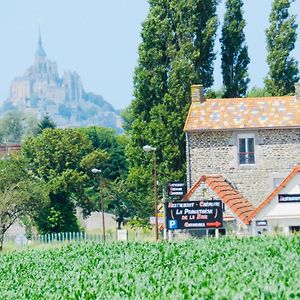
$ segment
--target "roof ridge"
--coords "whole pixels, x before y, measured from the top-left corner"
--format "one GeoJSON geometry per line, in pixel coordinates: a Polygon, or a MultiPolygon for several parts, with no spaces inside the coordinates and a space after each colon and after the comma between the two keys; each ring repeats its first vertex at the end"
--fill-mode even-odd
{"type": "Polygon", "coordinates": [[[271,96],[253,97],[247,97],[229,98],[207,98],[204,100],[209,101],[216,101],[216,100],[220,101],[237,100],[235,101],[244,100],[262,100],[269,99],[267,100],[280,99],[290,99],[294,97],[294,95],[286,95],[284,96],[271,96]]]}

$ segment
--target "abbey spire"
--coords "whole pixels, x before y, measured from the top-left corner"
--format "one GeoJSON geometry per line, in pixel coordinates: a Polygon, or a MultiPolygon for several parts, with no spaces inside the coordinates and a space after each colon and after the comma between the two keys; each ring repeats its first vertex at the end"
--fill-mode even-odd
{"type": "Polygon", "coordinates": [[[44,49],[43,48],[42,44],[41,31],[39,26],[38,41],[38,46],[37,50],[35,54],[35,58],[36,62],[39,62],[44,60],[46,56],[46,53],[44,49]]]}

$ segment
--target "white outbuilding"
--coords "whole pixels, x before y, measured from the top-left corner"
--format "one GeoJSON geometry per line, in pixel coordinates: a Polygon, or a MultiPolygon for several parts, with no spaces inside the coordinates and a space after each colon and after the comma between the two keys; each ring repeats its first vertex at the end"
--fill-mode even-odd
{"type": "Polygon", "coordinates": [[[248,219],[251,223],[253,234],[259,234],[264,232],[279,231],[287,234],[293,232],[300,232],[300,165],[298,165],[257,208],[253,212],[248,219]]]}

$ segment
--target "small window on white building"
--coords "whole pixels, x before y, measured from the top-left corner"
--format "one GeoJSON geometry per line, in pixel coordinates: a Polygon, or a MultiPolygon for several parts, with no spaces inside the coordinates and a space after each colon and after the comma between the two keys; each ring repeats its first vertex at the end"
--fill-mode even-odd
{"type": "Polygon", "coordinates": [[[242,165],[246,165],[255,164],[255,145],[254,134],[248,134],[246,135],[238,135],[238,156],[239,164],[242,165]]]}

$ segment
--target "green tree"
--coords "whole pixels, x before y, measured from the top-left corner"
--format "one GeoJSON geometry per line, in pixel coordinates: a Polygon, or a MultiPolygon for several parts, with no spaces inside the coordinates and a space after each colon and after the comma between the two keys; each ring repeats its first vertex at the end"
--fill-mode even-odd
{"type": "Polygon", "coordinates": [[[222,98],[224,95],[225,91],[225,87],[223,85],[221,88],[217,89],[210,89],[206,91],[206,97],[207,99],[211,99],[222,98]]]}
{"type": "Polygon", "coordinates": [[[134,82],[134,99],[129,109],[125,111],[126,121],[126,127],[130,136],[130,140],[126,150],[129,166],[128,188],[135,191],[135,200],[147,205],[141,205],[144,217],[148,215],[148,203],[153,208],[152,181],[152,168],[153,164],[151,156],[143,152],[142,147],[148,143],[157,148],[156,154],[157,156],[160,191],[167,179],[184,179],[185,169],[185,137],[183,129],[190,101],[190,86],[194,83],[201,83],[207,88],[213,84],[213,62],[215,58],[214,43],[217,26],[217,18],[216,14],[217,0],[172,0],[168,1],[158,0],[151,0],[149,13],[142,27],[142,42],[139,48],[139,55],[138,66],[135,71],[134,82]]]}
{"type": "MultiPolygon", "coordinates": [[[[85,157],[82,162],[85,166],[87,172],[94,168],[102,169],[101,177],[102,176],[104,184],[105,203],[105,207],[110,212],[117,215],[115,219],[120,221],[120,219],[129,216],[125,211],[130,211],[130,208],[125,206],[131,202],[125,197],[120,198],[119,196],[122,190],[122,195],[125,195],[127,190],[125,180],[127,176],[128,171],[125,153],[125,147],[128,142],[128,138],[124,135],[117,135],[113,129],[91,126],[92,127],[79,128],[78,130],[87,136],[91,143],[93,148],[93,152],[85,157]],[[103,155],[102,164],[95,165],[93,156],[100,153],[103,155]],[[118,201],[122,201],[122,205],[118,206],[118,201]],[[118,182],[125,182],[123,186],[118,182]],[[119,187],[121,191],[117,191],[119,187]]],[[[95,209],[100,211],[99,198],[99,176],[94,176],[91,181],[91,186],[85,191],[89,197],[95,204],[95,209]]]]}
{"type": "Polygon", "coordinates": [[[245,37],[244,30],[246,23],[243,17],[243,0],[226,0],[226,12],[224,16],[224,20],[222,30],[222,35],[220,39],[221,45],[221,51],[222,61],[221,66],[225,91],[223,97],[228,98],[245,96],[249,82],[248,71],[248,65],[250,61],[248,54],[248,48],[245,42],[245,37]]]}
{"type": "Polygon", "coordinates": [[[115,219],[117,223],[119,229],[121,229],[121,225],[126,219],[135,215],[136,207],[130,196],[130,192],[127,186],[127,181],[123,179],[119,179],[110,183],[106,191],[106,196],[108,200],[108,204],[107,207],[110,212],[115,215],[115,219]]]}
{"type": "Polygon", "coordinates": [[[38,125],[38,127],[36,131],[37,134],[40,134],[44,129],[48,128],[52,129],[56,128],[56,125],[48,114],[46,114],[42,119],[38,125]]]}
{"type": "Polygon", "coordinates": [[[0,130],[2,133],[2,138],[3,142],[8,143],[19,143],[21,142],[21,138],[24,130],[22,122],[23,118],[22,113],[18,111],[12,111],[14,112],[9,112],[5,114],[0,123],[0,130]]]}
{"type": "Polygon", "coordinates": [[[248,97],[267,97],[271,96],[266,90],[266,88],[253,87],[248,91],[247,96],[248,97]]]}
{"type": "Polygon", "coordinates": [[[295,0],[274,0],[272,4],[272,10],[269,17],[270,25],[266,32],[268,56],[267,54],[267,60],[269,67],[269,71],[267,76],[265,79],[265,85],[268,93],[275,96],[293,94],[295,91],[294,85],[299,79],[298,63],[290,54],[295,47],[295,43],[297,38],[297,31],[296,16],[288,14],[291,3],[295,0]]]}
{"type": "Polygon", "coordinates": [[[82,207],[84,214],[88,214],[94,207],[87,196],[86,191],[90,186],[93,178],[91,172],[87,168],[89,164],[94,166],[102,164],[105,158],[102,152],[98,152],[93,155],[93,148],[88,138],[77,130],[71,129],[45,129],[42,133],[35,137],[29,138],[24,144],[22,148],[22,152],[28,161],[30,170],[39,178],[45,181],[49,188],[50,205],[37,217],[36,222],[41,232],[50,232],[77,231],[79,229],[75,213],[76,206],[82,207]]]}
{"type": "Polygon", "coordinates": [[[30,113],[24,113],[17,110],[12,111],[8,112],[0,119],[0,143],[19,143],[24,140],[28,137],[36,134],[38,123],[37,119],[35,115],[30,113]]]}
{"type": "Polygon", "coordinates": [[[28,171],[26,162],[20,157],[16,155],[13,155],[6,159],[0,161],[0,175],[1,179],[0,184],[0,252],[2,249],[4,235],[6,232],[15,221],[20,220],[24,217],[35,219],[38,214],[41,213],[48,203],[48,194],[47,187],[44,182],[36,178],[33,174],[28,171]]]}
{"type": "Polygon", "coordinates": [[[102,169],[104,178],[111,180],[115,180],[120,177],[126,177],[128,169],[126,159],[125,152],[125,148],[128,141],[127,137],[123,135],[117,135],[113,129],[93,126],[90,127],[80,128],[79,131],[85,134],[90,141],[92,145],[94,150],[103,151],[105,152],[107,156],[105,162],[102,166],[92,166],[102,169]]]}
{"type": "Polygon", "coordinates": [[[24,114],[24,120],[23,131],[22,140],[24,140],[29,137],[32,136],[36,135],[38,129],[39,123],[37,118],[35,114],[31,113],[28,113],[24,114]]]}

